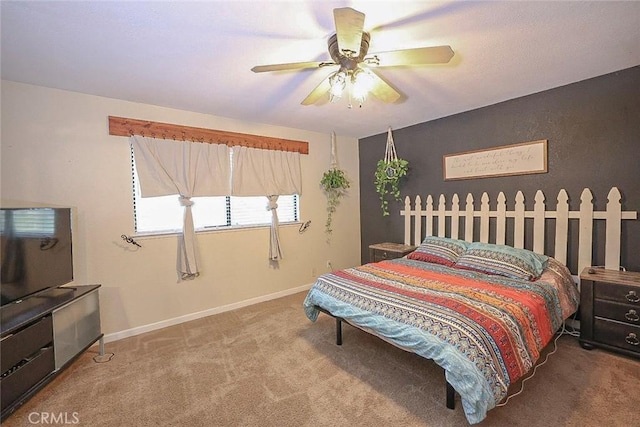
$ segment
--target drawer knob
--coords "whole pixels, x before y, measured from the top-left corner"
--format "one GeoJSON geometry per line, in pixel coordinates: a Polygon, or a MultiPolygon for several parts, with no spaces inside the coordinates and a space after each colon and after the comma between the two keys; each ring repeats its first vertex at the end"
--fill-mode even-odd
{"type": "Polygon", "coordinates": [[[630,333],[625,337],[625,341],[629,344],[636,346],[640,345],[640,341],[637,337],[635,333],[630,333]]]}
{"type": "Polygon", "coordinates": [[[637,322],[640,320],[640,316],[637,314],[636,310],[630,309],[625,315],[625,317],[628,321],[637,322]]]}
{"type": "Polygon", "coordinates": [[[640,297],[636,294],[636,291],[632,290],[631,289],[625,297],[629,302],[631,302],[635,303],[639,301],[640,301],[640,297]]]}

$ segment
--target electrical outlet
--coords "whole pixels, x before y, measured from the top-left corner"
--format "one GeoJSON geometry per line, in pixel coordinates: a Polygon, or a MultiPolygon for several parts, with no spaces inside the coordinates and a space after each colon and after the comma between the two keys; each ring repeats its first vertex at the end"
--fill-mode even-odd
{"type": "Polygon", "coordinates": [[[316,268],[314,267],[312,267],[311,272],[311,277],[314,278],[316,277],[317,273],[316,268]]]}
{"type": "Polygon", "coordinates": [[[330,260],[327,260],[326,265],[326,266],[329,270],[333,270],[333,268],[330,260]]]}

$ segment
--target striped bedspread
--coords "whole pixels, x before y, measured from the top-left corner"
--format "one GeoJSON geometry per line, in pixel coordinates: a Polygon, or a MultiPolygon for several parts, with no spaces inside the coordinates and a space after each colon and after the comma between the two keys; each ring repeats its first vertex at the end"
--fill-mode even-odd
{"type": "Polygon", "coordinates": [[[544,346],[550,342],[563,320],[558,288],[547,282],[516,280],[401,258],[333,272],[321,276],[311,288],[304,302],[305,314],[314,322],[319,314],[318,306],[341,318],[402,348],[433,360],[445,370],[446,379],[460,395],[467,420],[472,424],[482,421],[489,410],[506,397],[509,385],[518,380],[534,366],[544,346]]]}

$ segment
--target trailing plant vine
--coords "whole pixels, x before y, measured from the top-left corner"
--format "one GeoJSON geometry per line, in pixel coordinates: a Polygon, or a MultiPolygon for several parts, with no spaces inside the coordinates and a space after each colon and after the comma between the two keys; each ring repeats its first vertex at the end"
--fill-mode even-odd
{"type": "Polygon", "coordinates": [[[327,197],[327,218],[325,226],[325,231],[329,236],[332,232],[332,216],[338,206],[340,199],[345,193],[346,189],[350,188],[350,183],[344,172],[336,167],[333,167],[324,173],[320,183],[327,197]]]}
{"type": "Polygon", "coordinates": [[[391,197],[397,201],[401,201],[399,186],[400,179],[406,175],[408,171],[408,161],[396,158],[389,160],[378,160],[377,167],[375,173],[375,182],[376,192],[380,195],[381,205],[383,216],[389,216],[388,205],[389,201],[387,200],[388,196],[391,197]]]}

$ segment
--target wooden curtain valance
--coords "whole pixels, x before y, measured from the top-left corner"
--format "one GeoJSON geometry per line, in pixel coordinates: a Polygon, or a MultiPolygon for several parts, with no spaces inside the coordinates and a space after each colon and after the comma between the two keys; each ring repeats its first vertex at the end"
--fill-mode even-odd
{"type": "Polygon", "coordinates": [[[238,133],[201,128],[119,117],[109,116],[109,135],[124,136],[138,135],[156,138],[172,139],[178,141],[187,141],[218,144],[225,144],[229,146],[244,146],[254,148],[287,151],[295,151],[304,154],[308,154],[308,142],[238,133]]]}

